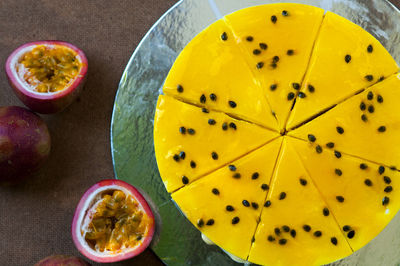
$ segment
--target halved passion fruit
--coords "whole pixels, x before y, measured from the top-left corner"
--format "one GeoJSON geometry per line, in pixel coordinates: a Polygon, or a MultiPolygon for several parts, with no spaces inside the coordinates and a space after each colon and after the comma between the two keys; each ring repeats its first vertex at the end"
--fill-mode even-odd
{"type": "Polygon", "coordinates": [[[90,188],[83,196],[78,205],[74,215],[72,227],[72,236],[75,244],[79,251],[89,259],[101,263],[114,262],[129,259],[143,252],[151,242],[154,232],[155,224],[153,214],[149,206],[144,198],[137,189],[125,182],[118,180],[110,179],[101,181],[90,188]]]}
{"type": "Polygon", "coordinates": [[[6,61],[6,73],[10,83],[20,100],[28,107],[34,111],[41,113],[54,113],[62,110],[72,103],[80,92],[84,84],[88,67],[87,59],[83,52],[75,46],[69,43],[58,41],[40,41],[24,44],[13,51],[6,61]]]}

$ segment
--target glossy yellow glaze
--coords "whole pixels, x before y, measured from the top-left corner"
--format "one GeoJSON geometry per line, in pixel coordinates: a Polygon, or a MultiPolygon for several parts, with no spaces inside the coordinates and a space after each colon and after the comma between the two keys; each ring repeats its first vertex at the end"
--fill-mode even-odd
{"type": "Polygon", "coordinates": [[[243,57],[234,37],[227,25],[221,19],[210,26],[192,40],[181,53],[175,62],[169,73],[164,85],[163,90],[165,94],[177,97],[186,101],[231,114],[235,116],[264,126],[278,131],[276,120],[273,116],[262,88],[260,84],[251,71],[243,57]],[[232,108],[228,101],[235,101],[236,107],[232,108]],[[184,89],[181,93],[177,90],[178,84],[184,89]],[[226,34],[226,40],[221,39],[222,33],[226,34]],[[211,99],[210,94],[216,95],[215,101],[211,99]],[[205,102],[200,100],[201,95],[205,95],[205,102]]]}
{"type": "Polygon", "coordinates": [[[271,4],[244,9],[226,16],[227,23],[231,26],[239,44],[243,50],[251,69],[260,80],[263,86],[265,95],[267,96],[272,109],[276,114],[279,123],[280,129],[284,128],[293,100],[287,100],[288,94],[297,92],[293,87],[292,83],[301,83],[306,71],[314,41],[321,23],[324,11],[322,9],[306,5],[296,4],[271,4]],[[279,60],[276,64],[276,68],[270,66],[274,56],[278,56],[279,60]],[[265,50],[260,47],[260,43],[264,43],[268,46],[265,50]],[[276,84],[277,88],[271,92],[270,85],[276,84]],[[265,65],[261,68],[256,68],[259,61],[265,65]],[[271,16],[276,16],[276,23],[271,22],[271,16]],[[287,50],[294,50],[292,55],[287,54],[287,50]],[[281,13],[284,11],[288,11],[286,17],[281,13]],[[253,38],[252,42],[247,40],[249,36],[253,38]],[[259,54],[253,54],[256,49],[260,52],[259,54]]]}
{"type": "Polygon", "coordinates": [[[256,125],[234,119],[222,113],[211,111],[204,113],[201,108],[178,101],[168,96],[160,96],[158,102],[155,117],[154,134],[155,150],[159,171],[167,190],[171,192],[183,186],[182,177],[187,176],[189,183],[195,180],[199,177],[212,171],[258,147],[279,136],[278,133],[262,128],[256,125]],[[185,154],[185,158],[178,161],[173,160],[174,155],[179,155],[182,150],[185,154]],[[180,127],[185,127],[187,133],[183,134],[179,132],[180,127]],[[219,159],[212,159],[212,152],[216,152],[219,159]],[[209,125],[209,119],[215,119],[215,125],[209,125]],[[223,123],[227,123],[228,127],[226,131],[222,129],[223,123]],[[236,126],[236,130],[228,125],[233,122],[236,126]],[[195,129],[194,135],[189,134],[189,129],[195,129]],[[195,168],[191,168],[191,161],[195,162],[195,168]]]}
{"type": "Polygon", "coordinates": [[[301,265],[308,266],[325,264],[350,255],[352,251],[332,215],[324,216],[323,209],[328,207],[316,188],[293,148],[284,140],[280,154],[271,184],[271,188],[267,200],[271,202],[271,206],[263,208],[261,218],[249,256],[249,261],[257,264],[268,265],[301,265]],[[303,225],[309,225],[311,229],[308,233],[303,229],[303,225]],[[282,227],[286,225],[290,228],[290,232],[285,232],[282,227]],[[315,231],[321,231],[322,235],[318,237],[314,236],[315,231]],[[280,196],[282,192],[286,193],[286,197],[280,201],[280,196]],[[334,236],[338,244],[334,245],[331,241],[334,236]],[[305,180],[306,184],[302,186],[300,179],[305,180]],[[275,228],[280,230],[279,234],[275,234],[275,228]],[[269,235],[273,237],[273,241],[268,240],[269,235]],[[286,240],[285,244],[279,243],[286,240]],[[292,230],[296,231],[294,236],[292,230]]]}
{"type": "Polygon", "coordinates": [[[316,153],[315,148],[315,144],[311,144],[301,140],[291,138],[290,143],[296,150],[309,174],[324,197],[342,229],[346,225],[351,227],[350,231],[344,232],[349,242],[354,251],[359,249],[365,245],[381,232],[394,216],[400,208],[400,173],[386,168],[382,174],[378,173],[379,165],[359,159],[342,154],[342,158],[337,158],[332,149],[324,149],[322,153],[316,153]],[[389,198],[389,203],[383,207],[382,201],[385,196],[389,198]],[[347,235],[351,230],[355,231],[354,237],[350,239],[347,235]],[[383,181],[385,176],[389,177],[391,181],[389,185],[383,181]],[[385,192],[384,189],[390,185],[394,191],[389,192],[385,192]],[[341,203],[335,198],[341,195],[345,200],[341,203]],[[335,169],[339,169],[342,173],[340,176],[335,173],[335,169]],[[365,185],[366,179],[371,181],[371,186],[365,185]],[[362,163],[366,165],[367,169],[360,169],[362,163]]]}
{"type": "Polygon", "coordinates": [[[398,71],[398,67],[394,60],[381,44],[371,35],[355,24],[331,12],[327,12],[323,21],[307,73],[303,84],[302,91],[306,94],[306,98],[298,98],[289,119],[287,128],[292,128],[316,114],[353,95],[361,89],[370,86],[378,81],[380,77],[386,77],[398,71]],[[346,55],[351,55],[351,60],[347,64],[345,60],[346,55]],[[315,90],[312,94],[308,89],[309,84],[313,86],[315,90]],[[368,82],[366,75],[372,75],[372,80],[368,82]],[[368,52],[369,44],[372,48],[372,52],[368,52]]]}
{"type": "Polygon", "coordinates": [[[310,122],[295,130],[289,132],[289,135],[307,140],[308,134],[312,134],[317,138],[317,142],[323,145],[329,142],[334,142],[335,148],[340,151],[374,161],[375,162],[389,166],[397,166],[400,170],[400,123],[399,110],[400,88],[400,80],[398,75],[395,75],[367,89],[362,93],[338,105],[326,113],[310,122]],[[344,134],[338,134],[336,127],[343,127],[344,134]],[[378,129],[383,125],[387,131],[380,133],[378,129]],[[368,96],[369,92],[373,92],[373,99],[368,101],[368,96]],[[362,101],[365,105],[366,110],[362,111],[360,108],[362,101]],[[361,118],[362,114],[366,116],[368,120],[365,123],[361,118]],[[378,95],[382,96],[383,102],[378,103],[378,95]],[[373,113],[368,112],[369,106],[373,106],[373,113]]]}
{"type": "Polygon", "coordinates": [[[211,174],[206,176],[187,187],[185,187],[172,194],[172,198],[178,205],[187,218],[203,233],[212,241],[225,250],[245,260],[249,252],[252,238],[256,229],[257,222],[268,190],[261,188],[262,184],[269,184],[281,144],[283,138],[279,138],[257,150],[238,160],[230,163],[236,167],[236,171],[232,171],[226,166],[211,174]],[[250,203],[250,207],[245,207],[241,201],[246,200],[250,203]],[[239,221],[235,224],[231,224],[234,217],[238,217],[239,221]],[[227,211],[227,205],[233,206],[234,211],[227,211]],[[215,220],[213,225],[207,225],[207,222],[211,219],[215,220]],[[239,173],[242,177],[234,179],[233,175],[239,173]],[[259,177],[252,180],[252,176],[257,172],[259,177]],[[220,194],[217,195],[212,192],[213,189],[217,189],[220,194]],[[200,218],[205,224],[201,226],[198,225],[200,218]]]}

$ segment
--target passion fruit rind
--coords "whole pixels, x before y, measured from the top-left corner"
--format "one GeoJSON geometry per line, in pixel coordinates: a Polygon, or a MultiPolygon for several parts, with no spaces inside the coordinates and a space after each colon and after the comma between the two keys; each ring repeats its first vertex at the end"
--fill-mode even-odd
{"type": "MultiPolygon", "coordinates": [[[[19,99],[28,107],[35,112],[47,114],[55,113],[63,110],[75,100],[82,90],[86,80],[88,66],[88,62],[86,57],[82,50],[69,43],[61,41],[38,41],[25,44],[19,47],[11,53],[6,62],[6,72],[9,82],[19,99]],[[17,68],[26,63],[24,60],[26,54],[31,52],[39,47],[49,47],[52,49],[62,48],[76,54],[75,59],[80,62],[78,72],[75,77],[66,84],[64,89],[57,88],[52,91],[44,92],[36,91],[37,82],[31,85],[21,75],[17,68]]],[[[42,65],[48,69],[48,65],[39,62],[34,66],[39,67],[42,65]]],[[[42,72],[48,75],[48,71],[43,70],[42,72]]],[[[52,71],[53,74],[58,71],[52,71]]],[[[60,68],[64,67],[60,64],[60,68]]],[[[31,65],[25,65],[28,67],[31,65]]]]}
{"type": "Polygon", "coordinates": [[[51,147],[51,138],[47,127],[44,121],[36,114],[24,108],[15,106],[0,107],[0,183],[16,183],[36,170],[45,162],[49,155],[51,147]]]}
{"type": "Polygon", "coordinates": [[[154,232],[155,225],[154,216],[149,206],[144,198],[137,189],[123,181],[110,179],[101,181],[90,188],[83,196],[76,209],[72,226],[72,234],[75,245],[82,254],[91,260],[102,263],[119,261],[129,259],[143,252],[151,242],[154,232]]]}

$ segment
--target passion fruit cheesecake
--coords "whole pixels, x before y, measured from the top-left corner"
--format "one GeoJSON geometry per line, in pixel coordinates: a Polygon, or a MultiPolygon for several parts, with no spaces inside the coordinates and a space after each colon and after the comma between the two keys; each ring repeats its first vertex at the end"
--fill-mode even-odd
{"type": "Polygon", "coordinates": [[[382,231],[400,209],[400,192],[398,186],[400,159],[399,139],[400,119],[398,107],[400,103],[400,77],[397,64],[387,51],[372,35],[353,23],[337,15],[312,6],[297,4],[270,4],[240,10],[225,17],[211,25],[192,40],[177,58],[166,80],[156,107],[154,126],[155,153],[162,181],[177,206],[192,224],[208,239],[233,256],[253,263],[265,265],[317,265],[326,264],[348,256],[368,243],[382,231]]]}

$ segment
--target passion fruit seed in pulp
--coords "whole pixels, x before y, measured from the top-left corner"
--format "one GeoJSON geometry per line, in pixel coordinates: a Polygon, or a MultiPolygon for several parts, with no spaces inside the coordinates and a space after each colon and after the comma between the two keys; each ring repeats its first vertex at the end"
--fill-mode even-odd
{"type": "Polygon", "coordinates": [[[41,93],[56,92],[64,89],[76,78],[82,65],[82,64],[77,58],[77,53],[71,49],[61,46],[56,45],[52,46],[39,45],[30,51],[24,54],[20,59],[19,63],[16,67],[21,78],[29,84],[31,89],[41,93]]]}
{"type": "Polygon", "coordinates": [[[146,232],[149,217],[140,210],[138,208],[138,203],[130,196],[119,190],[116,190],[102,195],[98,202],[94,205],[93,210],[92,218],[84,235],[85,239],[90,246],[97,251],[104,252],[105,250],[115,252],[123,248],[134,247],[142,240],[143,236],[146,232]]]}

